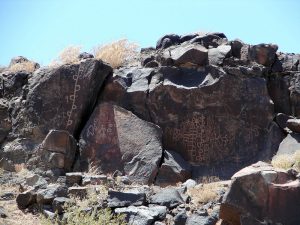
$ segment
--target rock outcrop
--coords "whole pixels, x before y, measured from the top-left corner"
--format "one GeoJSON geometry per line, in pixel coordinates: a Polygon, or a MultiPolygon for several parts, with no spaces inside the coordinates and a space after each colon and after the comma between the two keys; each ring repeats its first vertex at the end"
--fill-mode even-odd
{"type": "MultiPolygon", "coordinates": [[[[62,170],[62,174],[66,172],[86,171],[95,167],[105,173],[113,173],[118,170],[123,180],[130,182],[151,183],[166,185],[191,178],[198,179],[204,176],[216,176],[220,178],[227,178],[243,167],[260,160],[269,160],[275,155],[285,134],[298,132],[298,125],[288,119],[296,119],[300,112],[299,87],[299,55],[276,52],[279,46],[272,44],[249,45],[239,40],[229,41],[224,33],[208,33],[204,35],[197,34],[179,35],[174,34],[166,35],[157,41],[156,48],[142,48],[140,65],[128,64],[114,70],[88,53],[83,53],[78,56],[78,63],[61,65],[55,68],[41,68],[32,62],[34,70],[16,72],[5,70],[1,74],[1,98],[0,119],[1,165],[13,169],[14,163],[26,163],[39,153],[44,157],[40,164],[35,164],[42,170],[62,170]],[[59,140],[69,140],[64,143],[63,150],[51,149],[41,150],[51,130],[59,130],[59,140]],[[168,150],[175,152],[168,156],[168,150]]],[[[8,68],[29,61],[23,57],[16,57],[8,68]]]]}

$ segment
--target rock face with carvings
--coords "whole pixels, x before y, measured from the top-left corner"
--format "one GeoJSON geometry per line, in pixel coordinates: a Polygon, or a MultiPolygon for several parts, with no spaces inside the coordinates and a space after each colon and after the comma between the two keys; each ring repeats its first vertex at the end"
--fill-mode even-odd
{"type": "Polygon", "coordinates": [[[97,106],[83,130],[80,136],[80,164],[82,169],[86,170],[92,166],[96,166],[100,168],[103,173],[112,173],[117,170],[122,172],[135,182],[149,184],[153,182],[158,170],[162,155],[161,132],[160,128],[156,125],[142,120],[130,112],[124,109],[109,103],[102,103],[97,106]]]}
{"type": "Polygon", "coordinates": [[[43,69],[36,72],[29,81],[28,93],[24,102],[21,107],[20,111],[13,122],[13,132],[37,140],[44,138],[51,129],[67,130],[70,134],[74,135],[78,134],[80,127],[83,126],[85,116],[89,115],[94,104],[97,96],[106,77],[111,71],[110,67],[100,61],[92,59],[87,59],[78,64],[64,65],[57,68],[43,69]]]}
{"type": "MultiPolygon", "coordinates": [[[[111,101],[133,112],[142,118],[158,125],[162,128],[164,148],[175,150],[186,160],[195,166],[211,168],[220,176],[227,176],[233,172],[228,170],[240,168],[250,162],[258,159],[263,152],[268,151],[272,152],[276,151],[281,140],[277,138],[277,143],[268,146],[268,136],[276,136],[280,129],[272,123],[274,110],[268,93],[266,81],[263,77],[253,77],[239,76],[227,73],[221,68],[214,66],[208,66],[200,69],[191,68],[165,67],[154,69],[136,69],[128,68],[117,71],[108,81],[103,91],[101,99],[107,101],[111,101]]],[[[195,168],[195,172],[201,172],[195,168]]]]}
{"type": "Polygon", "coordinates": [[[52,68],[42,68],[27,76],[26,84],[18,85],[11,85],[19,88],[9,89],[5,79],[4,86],[4,98],[7,102],[5,105],[1,103],[0,117],[4,119],[1,121],[0,134],[0,141],[5,140],[2,145],[0,156],[3,164],[25,163],[29,157],[22,157],[23,161],[14,153],[16,144],[11,144],[17,140],[22,143],[22,149],[18,150],[23,155],[31,155],[36,147],[42,142],[51,129],[63,130],[68,131],[71,135],[78,136],[88,117],[91,113],[104,80],[112,71],[111,67],[101,61],[93,59],[85,59],[76,64],[68,64],[52,68]],[[14,96],[7,90],[15,90],[14,96]]]}

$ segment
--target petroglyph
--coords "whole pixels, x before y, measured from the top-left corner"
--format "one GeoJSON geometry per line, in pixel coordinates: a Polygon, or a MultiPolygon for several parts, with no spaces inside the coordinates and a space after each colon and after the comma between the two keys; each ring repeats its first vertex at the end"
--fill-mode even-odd
{"type": "MultiPolygon", "coordinates": [[[[205,115],[196,115],[180,123],[180,124],[177,128],[173,128],[167,127],[165,130],[166,137],[175,144],[179,144],[188,154],[188,158],[191,162],[199,164],[213,162],[224,159],[227,157],[236,157],[231,152],[234,147],[236,138],[239,133],[239,129],[232,130],[226,129],[226,126],[222,127],[218,121],[217,116],[209,115],[205,115]]],[[[251,142],[259,136],[259,127],[251,124],[245,124],[244,131],[244,140],[246,144],[251,142]]],[[[236,158],[231,160],[236,161],[236,158]]],[[[238,159],[238,164],[240,161],[238,159]]]]}
{"type": "Polygon", "coordinates": [[[74,111],[75,110],[77,109],[76,100],[76,95],[78,91],[80,91],[81,86],[78,84],[79,76],[80,75],[73,75],[73,79],[75,82],[74,86],[73,93],[72,95],[66,96],[67,103],[71,103],[71,107],[69,111],[67,111],[67,117],[68,115],[67,123],[67,127],[71,126],[73,124],[72,115],[74,111]]]}

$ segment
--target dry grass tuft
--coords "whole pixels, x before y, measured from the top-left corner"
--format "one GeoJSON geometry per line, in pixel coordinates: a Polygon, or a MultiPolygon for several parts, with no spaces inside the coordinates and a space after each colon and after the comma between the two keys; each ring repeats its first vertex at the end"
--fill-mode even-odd
{"type": "Polygon", "coordinates": [[[31,73],[35,71],[36,69],[36,65],[35,63],[30,61],[26,61],[26,62],[17,63],[12,65],[7,68],[8,71],[10,72],[17,73],[15,72],[20,72],[22,71],[31,73]]]}
{"type": "Polygon", "coordinates": [[[95,58],[103,60],[105,62],[109,63],[113,68],[117,68],[123,65],[127,62],[133,59],[137,54],[138,45],[134,43],[129,42],[127,39],[123,39],[105,45],[99,46],[94,48],[94,52],[95,58]]]}
{"type": "Polygon", "coordinates": [[[188,190],[187,193],[191,196],[192,202],[196,205],[201,204],[205,204],[209,202],[217,199],[218,195],[218,190],[219,190],[223,187],[220,183],[216,182],[212,183],[208,183],[202,184],[188,190]]]}
{"type": "Polygon", "coordinates": [[[25,164],[23,163],[21,164],[16,164],[14,165],[15,171],[19,177],[23,177],[23,178],[33,175],[33,173],[27,169],[25,164]]]}
{"type": "Polygon", "coordinates": [[[298,150],[293,154],[283,154],[274,156],[271,163],[273,167],[277,168],[286,169],[294,168],[295,170],[300,171],[300,150],[298,150]]]}
{"type": "Polygon", "coordinates": [[[216,176],[204,176],[197,182],[200,183],[208,183],[219,182],[220,180],[220,178],[216,176]]]}
{"type": "Polygon", "coordinates": [[[59,66],[63,64],[68,64],[77,63],[79,62],[79,58],[78,57],[80,53],[82,47],[81,46],[77,46],[73,45],[75,46],[69,46],[63,49],[59,54],[58,58],[53,60],[49,65],[51,67],[55,67],[59,66]]]}
{"type": "Polygon", "coordinates": [[[100,167],[93,163],[92,162],[88,170],[87,174],[90,175],[99,175],[103,174],[100,167]]]}

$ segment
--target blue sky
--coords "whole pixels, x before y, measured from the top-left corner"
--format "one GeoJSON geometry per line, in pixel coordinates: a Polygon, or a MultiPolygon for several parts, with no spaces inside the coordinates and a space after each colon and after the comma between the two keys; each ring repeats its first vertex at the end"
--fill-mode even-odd
{"type": "Polygon", "coordinates": [[[71,45],[81,45],[85,51],[90,51],[94,46],[127,37],[130,41],[137,42],[142,47],[155,46],[157,39],[164,34],[171,33],[184,34],[199,31],[217,31],[225,33],[229,39],[238,38],[249,44],[268,43],[278,43],[280,51],[300,53],[300,0],[253,0],[249,1],[241,0],[106,0],[0,0],[0,65],[7,65],[12,57],[22,55],[45,65],[55,58],[64,47],[71,45]]]}

